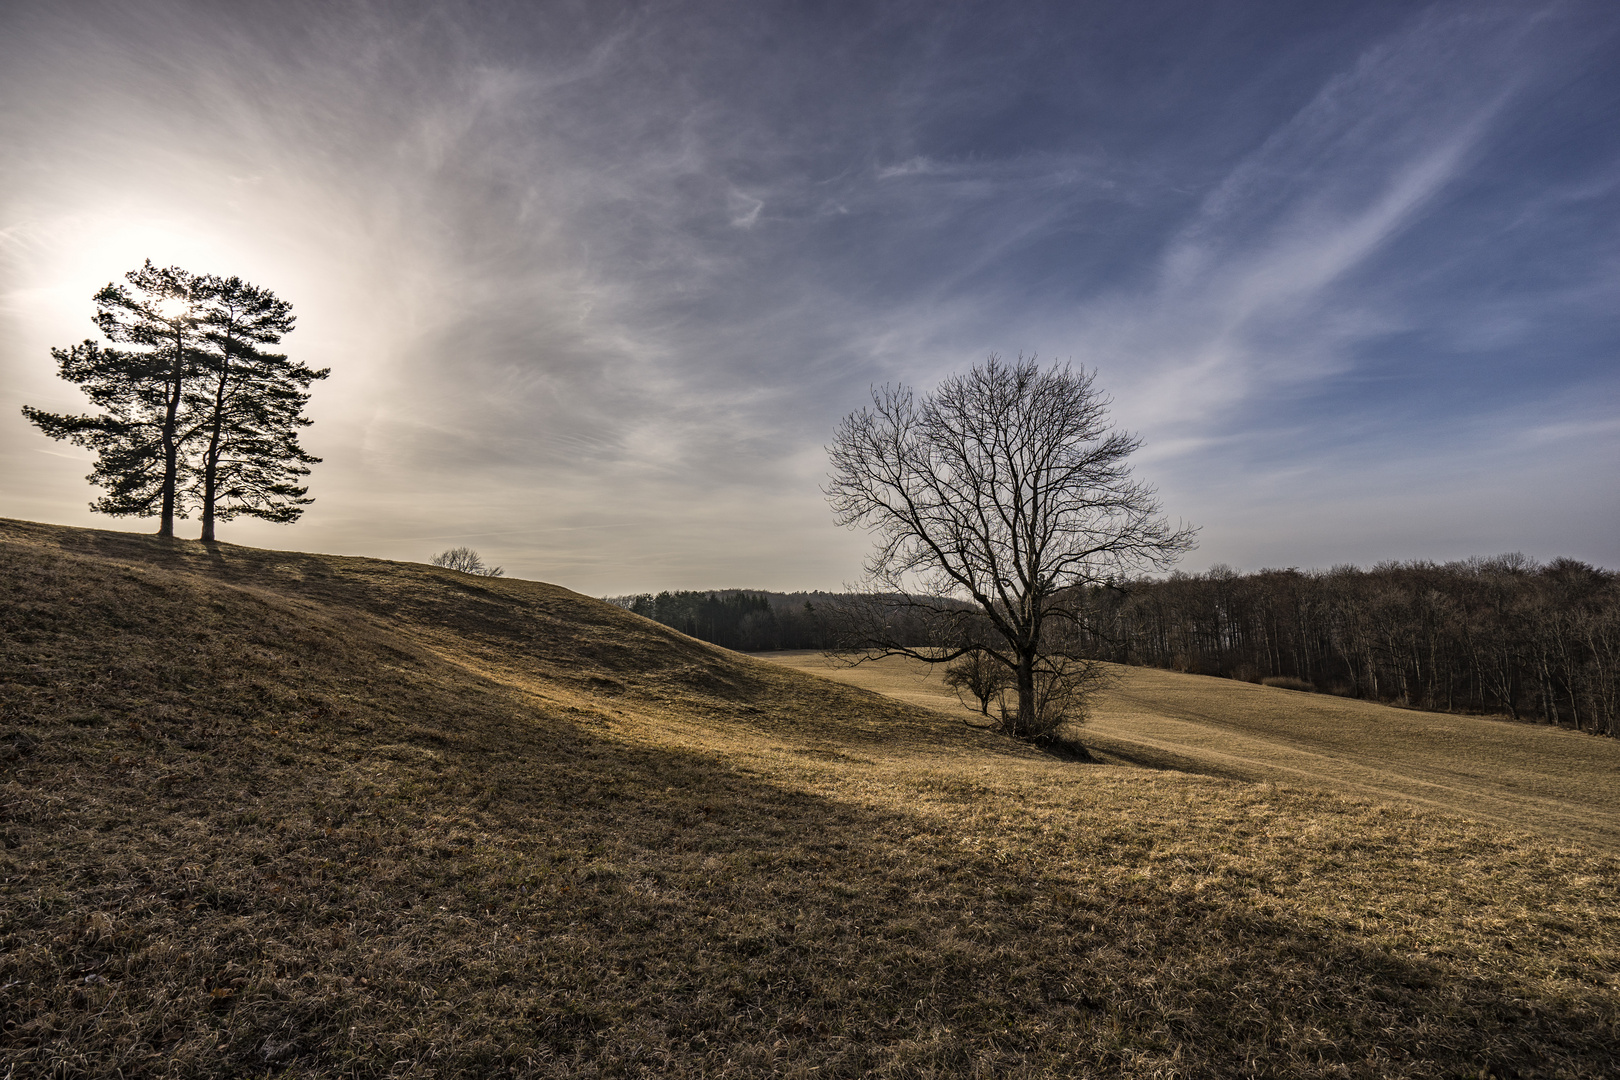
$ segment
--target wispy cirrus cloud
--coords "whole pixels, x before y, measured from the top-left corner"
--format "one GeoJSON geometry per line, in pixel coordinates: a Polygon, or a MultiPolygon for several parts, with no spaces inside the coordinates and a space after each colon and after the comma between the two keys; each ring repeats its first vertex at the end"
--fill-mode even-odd
{"type": "MultiPolygon", "coordinates": [[[[1163,19],[1136,5],[1105,12],[1036,4],[1018,13],[893,1],[814,19],[787,4],[394,6],[330,4],[255,9],[147,0],[37,6],[0,47],[0,89],[20,105],[0,121],[0,314],[5,409],[72,394],[51,378],[45,349],[83,335],[90,291],[144,257],[239,272],[292,298],[302,321],[288,347],[335,372],[313,403],[317,505],[296,533],[239,525],[238,538],[410,557],[423,536],[489,535],[507,569],[595,591],[730,584],[830,585],[851,576],[862,540],[832,529],[820,496],[822,442],[874,381],[928,382],[995,349],[1099,365],[1124,420],[1150,437],[1143,467],[1204,530],[1208,557],[1249,565],[1265,550],[1246,521],[1276,508],[1238,477],[1313,484],[1327,516],[1336,485],[1405,460],[1458,484],[1456,447],[1438,447],[1419,425],[1469,446],[1487,415],[1530,429],[1549,417],[1503,398],[1548,402],[1575,384],[1569,437],[1523,444],[1548,470],[1592,451],[1614,330],[1620,140],[1603,120],[1616,22],[1593,4],[1376,6],[1338,13],[1282,3],[1228,11],[1191,3],[1163,19]],[[1531,341],[1545,370],[1493,391],[1531,341]],[[606,521],[603,539],[570,541],[606,521]]],[[[0,488],[14,513],[81,520],[83,467],[66,460],[0,488]]],[[[0,462],[39,458],[37,433],[0,420],[0,462]]]]}
{"type": "Polygon", "coordinates": [[[1101,341],[1097,363],[1124,356],[1123,381],[1146,380],[1137,392],[1154,424],[1215,428],[1231,421],[1227,409],[1326,381],[1354,367],[1357,344],[1400,328],[1400,316],[1372,301],[1356,275],[1400,238],[1469,166],[1515,89],[1510,59],[1527,32],[1523,22],[1464,13],[1423,18],[1397,36],[1370,47],[1350,69],[1331,78],[1305,106],[1232,169],[1163,247],[1155,283],[1134,293],[1104,298],[1079,337],[1101,341]],[[1464,70],[1444,60],[1460,53],[1470,58],[1464,70]]]}

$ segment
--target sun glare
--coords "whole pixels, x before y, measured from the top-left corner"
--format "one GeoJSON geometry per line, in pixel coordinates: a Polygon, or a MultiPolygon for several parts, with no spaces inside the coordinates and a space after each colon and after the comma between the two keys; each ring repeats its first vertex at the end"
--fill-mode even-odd
{"type": "Polygon", "coordinates": [[[186,315],[190,309],[190,302],[180,297],[169,297],[155,304],[155,309],[162,318],[169,321],[174,321],[186,315]]]}

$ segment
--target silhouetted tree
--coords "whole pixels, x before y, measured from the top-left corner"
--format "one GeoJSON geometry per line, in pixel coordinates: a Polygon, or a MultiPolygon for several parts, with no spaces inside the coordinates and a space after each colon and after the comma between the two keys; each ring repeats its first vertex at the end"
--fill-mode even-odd
{"type": "Polygon", "coordinates": [[[179,267],[157,268],[148,259],[142,267],[125,275],[128,285],[110,283],[95,295],[95,322],[110,342],[138,346],[132,350],[105,348],[90,340],[65,350],[52,349],[62,378],[79,386],[102,413],[95,415],[52,414],[25,405],[23,414],[46,434],[91,449],[98,455],[89,481],[107,491],[90,505],[93,510],[115,516],[159,516],[159,536],[173,536],[175,516],[184,516],[181,486],[185,435],[182,412],[186,389],[200,362],[199,330],[194,312],[197,278],[179,267]]]}
{"type": "Polygon", "coordinates": [[[91,415],[54,414],[25,406],[24,415],[47,435],[95,450],[98,459],[88,480],[107,489],[90,507],[111,515],[160,516],[160,536],[173,536],[175,518],[194,506],[202,509],[202,540],[215,539],[215,523],[243,515],[284,522],[296,520],[310,500],[298,481],[317,460],[297,444],[310,383],[328,375],[264,350],[294,326],[289,304],[235,277],[199,276],[177,267],[157,268],[150,261],[125,276],[127,284],[110,283],[95,295],[95,321],[109,341],[136,348],[109,348],[89,340],[65,350],[52,349],[61,377],[78,385],[102,412],[91,415]]]}
{"type": "Polygon", "coordinates": [[[1018,703],[1004,725],[1009,734],[1025,739],[1047,737],[1063,717],[1060,706],[1073,704],[1074,624],[1084,617],[1083,589],[1147,569],[1165,569],[1192,546],[1194,530],[1167,522],[1152,488],[1131,478],[1126,460],[1141,443],[1108,423],[1106,397],[1094,387],[1094,374],[1065,366],[1042,369],[1031,359],[1008,364],[993,356],[919,399],[905,386],[874,389],[872,406],[846,416],[829,450],[834,472],[827,492],[839,523],[875,532],[878,547],[867,563],[866,603],[855,607],[850,644],[875,655],[905,655],[931,663],[949,663],[972,651],[983,651],[1010,671],[1018,703]],[[934,648],[919,648],[894,639],[880,613],[886,598],[890,604],[925,613],[939,631],[934,648]]]}
{"type": "Polygon", "coordinates": [[[478,552],[468,547],[455,547],[447,550],[433,557],[430,561],[431,565],[450,569],[479,576],[494,577],[504,576],[503,567],[490,567],[485,564],[478,552]]]}
{"type": "Polygon", "coordinates": [[[186,396],[188,414],[199,443],[199,463],[193,478],[202,521],[202,541],[215,540],[215,522],[245,515],[276,522],[294,522],[312,500],[298,480],[311,472],[308,466],[321,461],[299,446],[298,430],[311,422],[302,415],[311,382],[328,377],[329,369],[315,370],[266,349],[295,327],[290,305],[270,291],[235,278],[208,277],[197,280],[198,320],[207,346],[193,387],[186,396]]]}

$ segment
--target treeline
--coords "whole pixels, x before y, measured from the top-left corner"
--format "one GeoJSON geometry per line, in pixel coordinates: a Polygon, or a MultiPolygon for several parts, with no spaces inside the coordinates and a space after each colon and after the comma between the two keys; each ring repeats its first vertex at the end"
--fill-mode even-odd
{"type": "MultiPolygon", "coordinates": [[[[1345,565],[1327,571],[1269,570],[1244,575],[1226,567],[1092,590],[1082,606],[1086,625],[1065,647],[1095,658],[1342,695],[1438,711],[1494,713],[1611,736],[1620,735],[1620,574],[1566,558],[1544,565],[1517,554],[1449,563],[1384,563],[1367,570],[1345,565]]],[[[838,610],[853,599],[843,593],[716,590],[668,592],[609,598],[612,602],[700,639],[741,651],[840,648],[838,610]]],[[[895,610],[907,640],[927,645],[935,633],[923,616],[895,610]]]]}
{"type": "Polygon", "coordinates": [[[719,590],[715,591],[671,591],[606,598],[610,602],[696,638],[739,651],[763,651],[828,648],[830,643],[817,608],[837,602],[838,594],[815,592],[779,593],[743,590],[719,590]]]}
{"type": "MultiPolygon", "coordinates": [[[[836,613],[852,599],[847,594],[816,591],[787,593],[730,589],[705,591],[671,591],[604,598],[610,602],[699,639],[739,651],[750,652],[805,649],[839,650],[841,627],[836,613]]],[[[922,644],[930,643],[932,631],[922,613],[896,610],[887,619],[899,639],[922,644]]]]}
{"type": "Polygon", "coordinates": [[[1380,564],[1369,570],[1340,566],[1329,571],[1267,570],[1245,575],[1220,566],[1206,573],[1132,582],[1121,589],[1095,589],[1087,599],[1089,645],[1099,657],[1121,662],[1284,685],[1434,710],[1498,713],[1612,736],[1620,733],[1620,575],[1566,558],[1542,566],[1520,554],[1442,564],[1418,562],[1380,564]]]}

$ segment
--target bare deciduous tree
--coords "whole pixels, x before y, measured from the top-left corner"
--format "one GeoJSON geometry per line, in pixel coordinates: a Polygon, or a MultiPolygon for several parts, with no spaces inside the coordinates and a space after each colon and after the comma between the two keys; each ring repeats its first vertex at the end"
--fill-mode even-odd
{"type": "Polygon", "coordinates": [[[960,700],[964,691],[977,701],[982,715],[988,716],[990,701],[999,698],[1012,684],[1011,674],[1007,668],[982,650],[972,650],[945,666],[944,684],[956,691],[960,700]]]}
{"type": "Polygon", "coordinates": [[[867,563],[866,602],[851,606],[849,644],[865,656],[904,655],[931,663],[948,663],[979,650],[1010,672],[1017,703],[1004,725],[1009,734],[1026,739],[1046,738],[1082,701],[1097,671],[1070,648],[1084,587],[1119,580],[1133,573],[1166,568],[1193,546],[1194,528],[1167,522],[1152,487],[1132,478],[1126,460],[1141,444],[1137,437],[1111,428],[1107,398],[1094,385],[1094,373],[1061,365],[1043,369],[1031,358],[1008,364],[994,355],[919,398],[903,385],[874,389],[872,405],[845,417],[829,450],[834,473],[827,491],[839,524],[865,527],[875,535],[876,550],[867,563]],[[927,644],[897,639],[885,630],[884,608],[923,613],[937,631],[927,644]]]}
{"type": "Polygon", "coordinates": [[[450,569],[479,576],[494,577],[504,576],[503,567],[488,567],[476,551],[467,547],[456,547],[445,551],[433,557],[430,561],[431,565],[450,569]]]}

